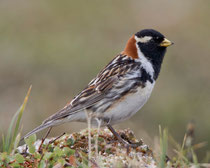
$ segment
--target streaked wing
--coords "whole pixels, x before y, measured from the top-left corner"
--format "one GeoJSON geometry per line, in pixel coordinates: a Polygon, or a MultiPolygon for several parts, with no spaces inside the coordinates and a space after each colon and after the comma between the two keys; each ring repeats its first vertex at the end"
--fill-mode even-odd
{"type": "Polygon", "coordinates": [[[122,59],[127,56],[119,55],[114,59],[98,74],[96,78],[92,80],[86,88],[77,96],[65,107],[61,110],[48,118],[42,123],[47,123],[48,121],[61,119],[65,117],[73,114],[92,106],[103,99],[106,95],[108,91],[112,88],[119,82],[119,78],[125,74],[129,71],[134,61],[129,58],[130,59],[122,59]]]}
{"type": "Polygon", "coordinates": [[[117,80],[117,76],[116,75],[108,78],[106,81],[98,83],[97,85],[91,85],[89,86],[80,93],[76,98],[71,101],[69,105],[68,105],[58,112],[46,119],[42,124],[25,135],[21,140],[28,137],[33,134],[38,132],[46,128],[48,128],[56,125],[58,123],[55,121],[66,117],[76,113],[93,105],[102,99],[103,99],[107,92],[117,80]]]}

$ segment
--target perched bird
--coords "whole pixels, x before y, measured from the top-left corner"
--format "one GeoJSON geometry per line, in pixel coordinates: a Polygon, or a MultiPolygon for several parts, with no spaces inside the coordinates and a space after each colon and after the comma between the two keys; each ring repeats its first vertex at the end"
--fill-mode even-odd
{"type": "Polygon", "coordinates": [[[48,118],[39,126],[24,136],[25,138],[44,129],[72,121],[85,122],[87,121],[86,112],[92,117],[91,124],[96,126],[100,120],[101,122],[101,126],[107,126],[118,139],[124,144],[129,145],[115,131],[112,126],[112,125],[127,119],[134,115],[137,111],[138,112],[147,101],[150,96],[160,72],[161,66],[167,47],[173,44],[173,43],[166,39],[162,34],[155,30],[151,29],[145,29],[138,32],[129,39],[124,50],[113,59],[87,86],[84,90],[80,93],[69,103],[62,109],[48,118]]]}

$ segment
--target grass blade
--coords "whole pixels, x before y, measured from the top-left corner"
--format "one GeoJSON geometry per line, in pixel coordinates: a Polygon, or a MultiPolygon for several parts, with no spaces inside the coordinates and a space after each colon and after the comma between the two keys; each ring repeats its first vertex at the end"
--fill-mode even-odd
{"type": "Polygon", "coordinates": [[[168,155],[166,155],[168,147],[168,131],[167,129],[163,129],[163,133],[160,125],[159,127],[160,141],[161,153],[159,165],[160,168],[165,168],[166,160],[166,156],[168,155]]]}
{"type": "Polygon", "coordinates": [[[15,127],[14,133],[12,137],[10,149],[11,152],[14,143],[17,136],[20,125],[20,121],[22,117],[23,112],[25,109],[26,105],[28,101],[28,97],[29,97],[31,90],[32,86],[32,84],[29,88],[24,100],[22,105],[21,106],[18,111],[18,116],[17,121],[15,127]]]}
{"type": "MultiPolygon", "coordinates": [[[[28,99],[29,96],[31,91],[32,86],[29,87],[31,88],[29,88],[22,105],[21,106],[18,110],[14,115],[12,119],[8,129],[6,139],[3,135],[2,138],[2,140],[3,144],[2,142],[3,147],[2,148],[3,152],[11,153],[11,152],[13,149],[17,136],[19,131],[20,123],[24,109],[25,109],[28,99]],[[14,133],[13,130],[13,126],[14,128],[14,133]],[[16,120],[16,124],[14,124],[15,122],[16,120]]],[[[17,143],[16,145],[18,145],[17,143]]]]}
{"type": "Polygon", "coordinates": [[[4,152],[9,151],[9,147],[11,143],[12,130],[15,120],[17,117],[19,111],[17,111],[13,117],[10,124],[8,129],[6,138],[4,148],[3,152],[4,150],[4,152]]]}

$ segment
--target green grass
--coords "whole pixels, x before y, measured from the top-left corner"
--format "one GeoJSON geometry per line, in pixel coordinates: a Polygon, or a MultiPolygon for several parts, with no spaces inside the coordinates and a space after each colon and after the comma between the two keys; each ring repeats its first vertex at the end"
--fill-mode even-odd
{"type": "Polygon", "coordinates": [[[196,150],[201,148],[205,147],[207,143],[206,142],[202,142],[197,144],[193,144],[192,142],[194,137],[192,137],[189,133],[188,135],[188,130],[183,139],[183,140],[182,144],[177,143],[172,136],[170,136],[167,129],[166,128],[162,130],[160,126],[159,128],[160,144],[160,154],[158,159],[157,157],[158,166],[159,168],[172,167],[210,167],[209,160],[210,160],[210,156],[208,152],[207,153],[205,158],[204,158],[202,163],[199,163],[198,158],[196,154],[196,150]],[[172,158],[168,158],[167,153],[168,148],[168,144],[169,142],[174,146],[173,149],[174,155],[172,158]]]}
{"type": "Polygon", "coordinates": [[[159,165],[157,165],[161,168],[165,168],[167,156],[168,142],[168,130],[166,129],[165,128],[162,132],[161,126],[159,126],[160,142],[161,153],[160,158],[159,165]]]}
{"type": "Polygon", "coordinates": [[[14,148],[15,150],[18,145],[21,137],[20,130],[20,123],[23,113],[24,110],[28,101],[28,98],[30,94],[32,86],[30,86],[23,102],[23,103],[18,110],[14,115],[10,123],[7,133],[7,135],[2,134],[2,137],[1,152],[5,152],[9,154],[12,152],[14,153],[14,148]]]}

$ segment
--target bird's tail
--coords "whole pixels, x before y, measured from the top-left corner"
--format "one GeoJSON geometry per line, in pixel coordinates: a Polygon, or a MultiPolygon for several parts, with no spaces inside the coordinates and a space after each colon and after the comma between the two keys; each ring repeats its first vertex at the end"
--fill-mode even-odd
{"type": "Polygon", "coordinates": [[[56,125],[51,122],[47,123],[44,123],[34,129],[28,133],[23,137],[22,136],[21,141],[26,138],[27,138],[32,135],[44,129],[54,126],[54,125],[56,125]]]}

